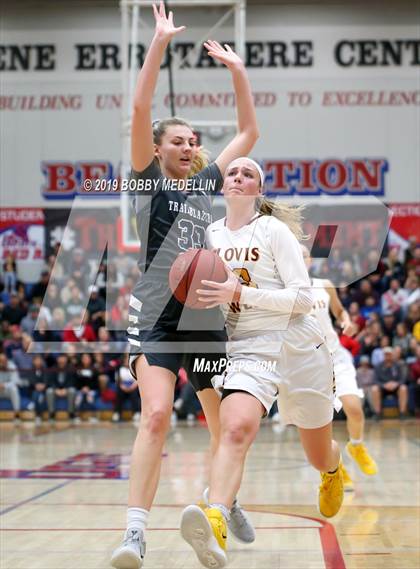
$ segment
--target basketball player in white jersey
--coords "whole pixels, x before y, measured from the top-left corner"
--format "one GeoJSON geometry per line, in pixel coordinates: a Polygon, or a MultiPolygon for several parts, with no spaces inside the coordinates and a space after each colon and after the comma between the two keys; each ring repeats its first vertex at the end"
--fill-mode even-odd
{"type": "MultiPolygon", "coordinates": [[[[356,372],[351,354],[341,344],[330,317],[331,312],[345,335],[352,336],[356,331],[348,313],[344,308],[331,281],[324,279],[312,278],[312,293],[314,302],[312,312],[317,319],[325,336],[327,345],[331,352],[333,358],[336,389],[336,395],[341,400],[347,419],[347,427],[350,439],[346,446],[347,453],[356,463],[363,474],[368,475],[375,475],[377,471],[377,466],[363,442],[364,430],[364,414],[361,401],[364,395],[363,390],[358,388],[356,377],[356,372]]],[[[346,490],[353,490],[353,483],[350,476],[343,466],[344,486],[346,490]]],[[[303,255],[308,270],[312,263],[312,259],[307,248],[302,246],[303,255]]]]}
{"type": "Polygon", "coordinates": [[[300,211],[273,203],[261,198],[264,176],[258,164],[248,158],[238,158],[227,167],[222,191],[226,199],[227,217],[209,225],[206,236],[208,248],[216,251],[229,267],[225,283],[202,281],[206,288],[198,291],[201,299],[210,308],[220,305],[226,316],[229,362],[223,375],[213,378],[214,385],[222,393],[219,444],[211,465],[210,485],[207,509],[192,505],[184,510],[181,522],[181,535],[193,547],[202,565],[211,568],[224,567],[227,562],[226,551],[227,529],[230,508],[240,486],[246,454],[258,431],[261,418],[268,413],[277,396],[281,415],[287,423],[296,425],[309,462],[322,473],[318,504],[321,514],[329,518],[339,511],[343,498],[343,480],[338,445],[332,438],[332,425],[334,393],[332,359],[316,320],[308,314],[312,307],[310,282],[297,237],[301,237],[300,211]]]}

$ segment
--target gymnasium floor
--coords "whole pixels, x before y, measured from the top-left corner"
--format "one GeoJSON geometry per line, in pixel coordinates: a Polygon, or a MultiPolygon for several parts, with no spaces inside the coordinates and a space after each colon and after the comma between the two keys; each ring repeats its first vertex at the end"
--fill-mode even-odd
{"type": "MultiPolygon", "coordinates": [[[[419,538],[420,443],[418,421],[387,420],[379,423],[367,423],[366,436],[370,449],[380,466],[378,477],[366,479],[349,467],[355,479],[355,493],[346,493],[344,507],[332,522],[323,521],[316,508],[318,475],[305,461],[295,429],[291,426],[282,432],[276,424],[265,423],[249,456],[240,498],[250,512],[257,531],[257,541],[248,547],[229,541],[230,567],[238,569],[363,569],[417,569],[420,565],[419,538]]],[[[73,426],[57,423],[54,427],[44,426],[1,424],[1,537],[0,569],[108,569],[111,551],[120,541],[124,529],[129,455],[136,428],[130,423],[118,425],[106,423],[73,426]]],[[[196,557],[178,535],[179,515],[184,505],[198,500],[205,485],[208,466],[207,431],[201,425],[189,426],[180,423],[170,431],[163,461],[161,482],[147,535],[147,553],[144,569],[200,569],[196,557]]],[[[335,436],[343,447],[346,440],[345,422],[335,422],[335,436]]]]}

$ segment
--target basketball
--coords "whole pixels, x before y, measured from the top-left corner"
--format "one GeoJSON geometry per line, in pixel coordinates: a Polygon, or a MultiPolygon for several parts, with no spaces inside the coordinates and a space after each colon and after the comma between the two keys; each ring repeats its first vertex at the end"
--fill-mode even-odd
{"type": "Polygon", "coordinates": [[[224,282],[227,278],[224,263],[216,253],[205,249],[191,249],[179,255],[173,263],[169,273],[169,286],[176,299],[187,307],[197,309],[202,309],[206,307],[205,303],[200,302],[196,290],[205,288],[201,283],[202,280],[209,280],[219,282],[224,282]]]}

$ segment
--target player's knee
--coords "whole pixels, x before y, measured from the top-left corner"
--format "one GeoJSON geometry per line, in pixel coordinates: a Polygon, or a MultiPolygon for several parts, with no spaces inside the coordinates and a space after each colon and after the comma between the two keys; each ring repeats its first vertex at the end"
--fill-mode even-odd
{"type": "Polygon", "coordinates": [[[252,424],[249,420],[244,419],[232,421],[222,427],[222,440],[230,446],[241,447],[249,446],[251,443],[255,435],[254,429],[252,424]]]}
{"type": "Polygon", "coordinates": [[[360,420],[363,418],[363,413],[361,405],[359,401],[359,400],[355,401],[352,401],[346,405],[344,409],[347,416],[348,417],[355,419],[360,420]]]}
{"type": "Polygon", "coordinates": [[[399,392],[402,393],[407,393],[408,391],[407,385],[403,384],[404,385],[400,385],[400,387],[398,389],[399,392]]]}
{"type": "Polygon", "coordinates": [[[165,437],[166,433],[168,429],[170,420],[171,412],[171,408],[166,408],[162,406],[157,406],[143,411],[142,416],[143,421],[142,426],[149,434],[155,437],[165,437]]]}
{"type": "Polygon", "coordinates": [[[371,388],[371,393],[374,394],[379,394],[380,390],[378,385],[372,385],[371,388]]]}

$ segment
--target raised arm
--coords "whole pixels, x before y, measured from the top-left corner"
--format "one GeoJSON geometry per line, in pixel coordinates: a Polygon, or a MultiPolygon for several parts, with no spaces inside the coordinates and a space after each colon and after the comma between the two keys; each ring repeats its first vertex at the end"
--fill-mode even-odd
{"type": "Polygon", "coordinates": [[[223,176],[227,167],[232,160],[246,155],[251,151],[259,136],[256,114],[251,88],[245,66],[240,58],[226,43],[224,48],[217,41],[209,41],[204,44],[210,56],[226,65],[231,72],[236,100],[237,122],[237,134],[233,139],[224,149],[217,158],[216,162],[223,176]]]}
{"type": "Polygon", "coordinates": [[[186,26],[175,27],[173,23],[173,12],[166,16],[164,5],[161,1],[159,9],[153,4],[153,8],[156,24],[155,33],[148,51],[143,65],[139,73],[133,99],[133,107],[131,129],[131,157],[132,167],[137,171],[143,171],[151,162],[154,156],[153,133],[151,117],[152,102],[158,78],[161,63],[166,49],[173,36],[184,30],[186,26]]]}

